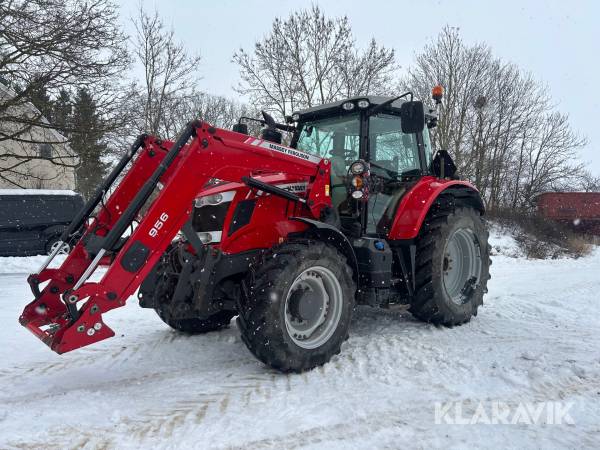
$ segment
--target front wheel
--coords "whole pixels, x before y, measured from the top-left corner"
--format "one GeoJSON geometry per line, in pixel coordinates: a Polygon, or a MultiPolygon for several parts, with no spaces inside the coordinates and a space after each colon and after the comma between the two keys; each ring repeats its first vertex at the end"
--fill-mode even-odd
{"type": "Polygon", "coordinates": [[[347,338],[353,308],[356,287],[352,275],[352,271],[345,258],[337,249],[323,243],[311,241],[301,241],[282,245],[268,254],[265,262],[256,272],[249,291],[248,299],[242,306],[238,320],[243,340],[251,352],[264,363],[282,372],[301,372],[324,364],[340,351],[341,345],[347,338]]]}
{"type": "Polygon", "coordinates": [[[484,221],[479,212],[473,208],[456,206],[453,210],[434,209],[427,218],[417,240],[416,276],[416,290],[414,299],[410,306],[411,313],[420,320],[448,326],[458,325],[469,321],[483,302],[483,297],[487,290],[490,261],[489,255],[488,234],[484,221]]]}

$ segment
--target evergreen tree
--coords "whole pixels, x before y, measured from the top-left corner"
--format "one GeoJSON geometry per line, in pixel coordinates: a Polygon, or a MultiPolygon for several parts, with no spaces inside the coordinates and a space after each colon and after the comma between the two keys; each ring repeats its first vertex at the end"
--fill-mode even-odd
{"type": "Polygon", "coordinates": [[[66,137],[70,136],[71,132],[70,128],[72,119],[72,113],[73,109],[69,92],[64,89],[61,89],[57,99],[53,102],[52,113],[52,118],[48,118],[51,122],[62,135],[66,137]]]}
{"type": "Polygon", "coordinates": [[[104,177],[109,165],[101,159],[107,154],[107,145],[104,138],[102,119],[99,117],[94,99],[87,90],[83,89],[78,91],[73,105],[71,143],[72,150],[77,153],[80,159],[80,164],[76,172],[77,188],[85,197],[89,197],[100,183],[104,177]]]}
{"type": "Polygon", "coordinates": [[[35,80],[28,86],[29,96],[29,101],[39,110],[43,117],[50,121],[52,112],[53,102],[48,94],[44,84],[41,80],[35,80]]]}

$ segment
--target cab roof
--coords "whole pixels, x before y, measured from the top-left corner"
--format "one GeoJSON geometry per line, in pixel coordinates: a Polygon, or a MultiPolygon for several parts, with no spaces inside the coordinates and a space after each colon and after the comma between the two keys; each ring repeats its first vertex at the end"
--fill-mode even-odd
{"type": "MultiPolygon", "coordinates": [[[[356,106],[352,111],[346,111],[341,108],[342,104],[348,102],[352,102],[356,104],[359,100],[368,100],[371,106],[375,106],[385,102],[393,98],[395,96],[383,96],[368,95],[364,96],[357,96],[334,102],[324,104],[313,107],[300,110],[293,113],[293,115],[300,115],[300,121],[310,120],[322,116],[329,116],[336,112],[347,113],[355,112],[360,109],[356,106]]],[[[399,111],[400,107],[406,100],[403,98],[395,101],[390,105],[386,109],[399,111]]]]}

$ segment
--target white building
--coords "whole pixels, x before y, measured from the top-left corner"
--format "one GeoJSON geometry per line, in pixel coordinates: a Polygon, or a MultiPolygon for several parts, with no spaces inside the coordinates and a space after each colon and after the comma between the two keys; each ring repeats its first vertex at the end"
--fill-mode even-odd
{"type": "MultiPolygon", "coordinates": [[[[25,142],[4,138],[23,128],[23,124],[10,121],[6,116],[25,117],[37,117],[39,112],[32,103],[22,103],[17,105],[10,106],[4,110],[0,116],[0,188],[68,189],[75,190],[75,170],[73,166],[78,164],[79,158],[70,148],[66,142],[66,138],[55,130],[38,126],[33,126],[28,130],[19,134],[19,139],[27,141],[44,142],[41,144],[25,142]]],[[[0,81],[0,105],[8,99],[14,98],[15,92],[0,81]]]]}

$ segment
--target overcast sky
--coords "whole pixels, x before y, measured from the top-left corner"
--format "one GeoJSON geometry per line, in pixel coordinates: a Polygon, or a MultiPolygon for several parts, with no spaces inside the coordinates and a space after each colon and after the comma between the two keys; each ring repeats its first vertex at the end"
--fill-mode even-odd
{"type": "MultiPolygon", "coordinates": [[[[599,59],[600,51],[600,1],[528,1],[521,0],[475,1],[324,0],[315,1],[328,16],[348,15],[358,44],[365,45],[372,36],[379,42],[396,50],[397,60],[402,66],[410,65],[416,52],[433,39],[446,24],[459,28],[466,43],[487,42],[496,55],[515,63],[548,86],[548,92],[561,112],[570,114],[572,127],[590,141],[581,154],[596,175],[600,175],[600,126],[597,122],[600,115],[599,59]]],[[[176,35],[190,51],[199,52],[203,58],[199,73],[202,77],[201,88],[208,92],[234,98],[238,95],[231,88],[238,83],[238,69],[231,61],[232,54],[239,46],[250,50],[254,43],[268,32],[275,17],[285,17],[292,11],[312,3],[295,0],[238,0],[197,1],[189,0],[143,0],[144,6],[150,10],[156,7],[167,24],[174,26],[176,35]]],[[[134,15],[139,3],[135,0],[121,0],[123,20],[128,33],[134,33],[129,17],[134,15]]]]}

